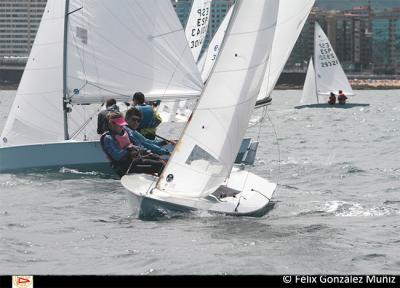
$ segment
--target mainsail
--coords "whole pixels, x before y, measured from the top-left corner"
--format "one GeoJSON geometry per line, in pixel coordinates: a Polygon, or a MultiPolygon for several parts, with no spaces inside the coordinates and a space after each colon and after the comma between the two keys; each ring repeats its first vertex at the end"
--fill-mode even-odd
{"type": "MultiPolygon", "coordinates": [[[[262,100],[268,97],[271,93],[277,82],[286,62],[287,61],[312,8],[314,4],[315,0],[280,0],[279,7],[278,17],[271,55],[266,71],[263,84],[257,100],[262,100]]],[[[206,53],[203,54],[198,64],[204,82],[207,80],[217,57],[219,49],[225,35],[225,32],[231,17],[233,6],[228,12],[213,38],[206,53]]]]}
{"type": "Polygon", "coordinates": [[[212,0],[193,0],[192,7],[191,11],[189,15],[185,30],[186,37],[193,55],[195,62],[197,62],[202,49],[209,25],[211,5],[212,0]]]}
{"type": "Polygon", "coordinates": [[[318,94],[324,95],[328,95],[332,92],[337,94],[340,89],[347,95],[354,95],[354,93],[349,82],[337,57],[328,38],[319,24],[315,21],[314,48],[314,58],[316,77],[317,88],[318,94]]]}
{"type": "Polygon", "coordinates": [[[190,50],[184,36],[184,32],[170,1],[166,0],[120,0],[117,5],[112,1],[105,0],[85,1],[73,0],[70,6],[70,11],[76,11],[69,15],[68,40],[68,85],[73,103],[85,103],[102,102],[105,96],[112,95],[120,100],[131,100],[132,94],[136,91],[142,91],[147,99],[186,98],[199,95],[202,88],[202,84],[196,69],[190,50]]]}
{"type": "MultiPolygon", "coordinates": [[[[198,96],[203,88],[203,84],[184,34],[183,29],[169,0],[119,0],[116,6],[114,1],[104,0],[89,1],[71,0],[48,0],[41,23],[14,102],[1,137],[0,143],[1,147],[29,144],[58,142],[65,139],[64,127],[67,121],[70,136],[78,132],[86,125],[94,119],[99,106],[108,97],[113,97],[119,100],[129,101],[135,91],[142,91],[148,99],[185,99],[198,96]],[[63,114],[63,97],[72,109],[65,122],[63,114]],[[88,105],[96,102],[96,107],[88,105]],[[64,80],[66,88],[64,96],[64,80]]],[[[86,134],[74,140],[88,140],[86,134]]]]}
{"type": "Polygon", "coordinates": [[[206,51],[202,55],[200,59],[197,64],[200,72],[201,70],[201,75],[203,82],[206,82],[209,76],[214,65],[220,50],[221,45],[223,41],[227,27],[231,18],[232,12],[234,8],[234,4],[226,14],[224,19],[221,23],[213,37],[206,51]]]}
{"type": "Polygon", "coordinates": [[[180,195],[184,197],[198,197],[206,195],[220,186],[229,176],[255,104],[265,71],[271,49],[276,23],[279,4],[279,0],[256,0],[248,1],[239,0],[236,4],[231,23],[226,33],[225,40],[213,71],[206,85],[196,109],[157,184],[157,188],[174,195],[180,195]]]}
{"type": "Polygon", "coordinates": [[[278,17],[275,35],[271,54],[265,75],[263,84],[257,100],[262,100],[270,95],[278,80],[290,55],[311,10],[314,4],[315,0],[280,0],[278,17]]]}

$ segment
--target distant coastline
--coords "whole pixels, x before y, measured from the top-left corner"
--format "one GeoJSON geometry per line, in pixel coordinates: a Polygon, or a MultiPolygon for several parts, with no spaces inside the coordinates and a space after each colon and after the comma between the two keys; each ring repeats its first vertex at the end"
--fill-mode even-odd
{"type": "MultiPolygon", "coordinates": [[[[355,90],[395,90],[400,89],[400,80],[389,79],[385,80],[380,79],[378,80],[359,80],[355,79],[350,81],[351,86],[355,90]]],[[[278,83],[275,88],[277,90],[301,90],[303,87],[303,85],[298,85],[286,83],[278,83]]],[[[0,90],[17,90],[19,84],[0,84],[0,90]]]]}
{"type": "MultiPolygon", "coordinates": [[[[349,81],[351,85],[354,90],[395,90],[400,89],[400,80],[394,79],[350,79],[349,81]]],[[[300,85],[296,84],[296,85],[285,83],[278,83],[275,88],[275,89],[279,90],[300,89],[300,91],[303,87],[303,85],[300,85]]]]}

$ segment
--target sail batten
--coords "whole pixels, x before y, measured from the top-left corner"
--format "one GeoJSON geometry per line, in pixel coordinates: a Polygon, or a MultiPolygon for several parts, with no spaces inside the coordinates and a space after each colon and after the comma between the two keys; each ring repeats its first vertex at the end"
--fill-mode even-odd
{"type": "Polygon", "coordinates": [[[278,0],[253,0],[251,1],[237,1],[230,25],[227,29],[225,39],[216,63],[191,119],[185,130],[156,187],[171,194],[183,193],[187,197],[201,197],[222,185],[229,175],[250,119],[263,78],[273,39],[279,4],[278,0]]]}

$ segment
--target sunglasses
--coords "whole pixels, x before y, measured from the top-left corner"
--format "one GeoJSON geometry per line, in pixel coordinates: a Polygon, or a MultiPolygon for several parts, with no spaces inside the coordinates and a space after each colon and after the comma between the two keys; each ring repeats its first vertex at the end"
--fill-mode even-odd
{"type": "Polygon", "coordinates": [[[142,120],[142,119],[138,117],[132,117],[127,120],[130,122],[134,122],[132,121],[139,122],[142,120]]]}

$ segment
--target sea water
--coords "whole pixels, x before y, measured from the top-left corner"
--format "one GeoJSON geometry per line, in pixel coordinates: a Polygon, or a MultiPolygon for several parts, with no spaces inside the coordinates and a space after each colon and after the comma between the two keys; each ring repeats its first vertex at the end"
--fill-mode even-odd
{"type": "MultiPolygon", "coordinates": [[[[0,274],[95,274],[154,275],[187,274],[191,275],[316,273],[320,274],[353,273],[398,273],[400,266],[400,91],[357,91],[351,102],[370,103],[370,107],[356,107],[349,109],[324,108],[294,109],[302,91],[274,91],[272,104],[268,109],[267,121],[261,126],[250,127],[247,134],[255,138],[259,137],[260,144],[255,165],[250,171],[279,184],[273,198],[274,208],[262,218],[232,217],[213,215],[203,212],[155,221],[144,221],[131,217],[125,191],[118,180],[110,179],[99,174],[65,169],[42,173],[0,174],[0,274]]],[[[0,129],[4,126],[15,91],[0,91],[0,129]]],[[[160,135],[176,137],[179,133],[176,128],[166,125],[160,129],[160,135]]]]}

